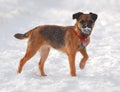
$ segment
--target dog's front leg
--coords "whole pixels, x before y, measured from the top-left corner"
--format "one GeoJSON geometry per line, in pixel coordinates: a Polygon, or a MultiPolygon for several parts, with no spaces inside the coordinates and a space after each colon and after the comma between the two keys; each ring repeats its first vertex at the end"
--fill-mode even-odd
{"type": "Polygon", "coordinates": [[[71,76],[76,76],[76,72],[75,63],[75,54],[68,54],[69,63],[70,67],[70,72],[71,76]]]}
{"type": "Polygon", "coordinates": [[[82,57],[81,61],[79,65],[81,69],[84,69],[86,62],[87,61],[89,57],[86,50],[84,49],[80,49],[80,53],[82,54],[83,58],[82,57]]]}

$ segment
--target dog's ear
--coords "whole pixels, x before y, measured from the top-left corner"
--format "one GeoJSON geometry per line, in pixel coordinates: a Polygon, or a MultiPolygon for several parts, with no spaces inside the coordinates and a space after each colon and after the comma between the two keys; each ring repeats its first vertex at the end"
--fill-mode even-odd
{"type": "Polygon", "coordinates": [[[89,12],[91,13],[89,13],[94,21],[96,21],[96,20],[98,16],[99,15],[89,12]]]}
{"type": "Polygon", "coordinates": [[[78,13],[73,14],[73,19],[78,19],[83,13],[82,12],[78,12],[78,13]]]}

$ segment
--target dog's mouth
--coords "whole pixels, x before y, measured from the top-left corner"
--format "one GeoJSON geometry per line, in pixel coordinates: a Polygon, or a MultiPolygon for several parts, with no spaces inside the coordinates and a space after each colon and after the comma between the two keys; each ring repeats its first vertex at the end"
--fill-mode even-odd
{"type": "Polygon", "coordinates": [[[82,28],[80,29],[81,33],[82,36],[86,37],[90,35],[92,31],[92,28],[86,27],[84,28],[82,28]]]}

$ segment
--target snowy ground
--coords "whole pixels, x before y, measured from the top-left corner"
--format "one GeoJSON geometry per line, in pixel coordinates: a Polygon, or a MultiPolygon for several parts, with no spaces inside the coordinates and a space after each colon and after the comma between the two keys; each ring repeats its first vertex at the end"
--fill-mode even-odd
{"type": "Polygon", "coordinates": [[[118,0],[92,0],[93,2],[90,0],[74,0],[74,3],[72,0],[62,0],[58,2],[58,0],[52,0],[52,2],[48,2],[48,0],[40,1],[42,0],[0,0],[0,92],[120,92],[120,34],[120,1],[118,0]],[[50,24],[69,25],[73,25],[74,21],[72,20],[71,15],[78,11],[87,11],[85,12],[91,11],[97,13],[99,17],[97,21],[91,37],[91,42],[87,49],[90,57],[84,70],[79,70],[79,63],[82,56],[78,53],[76,57],[76,63],[77,77],[70,77],[69,72],[69,68],[67,56],[61,52],[52,49],[45,65],[45,71],[48,76],[46,77],[40,77],[38,69],[39,53],[38,53],[30,60],[26,64],[24,67],[23,72],[19,75],[16,73],[20,58],[24,56],[26,45],[27,40],[23,40],[21,41],[14,38],[13,35],[18,32],[23,33],[32,28],[38,25],[43,24],[50,24]],[[69,3],[73,2],[72,4],[69,3]]]}

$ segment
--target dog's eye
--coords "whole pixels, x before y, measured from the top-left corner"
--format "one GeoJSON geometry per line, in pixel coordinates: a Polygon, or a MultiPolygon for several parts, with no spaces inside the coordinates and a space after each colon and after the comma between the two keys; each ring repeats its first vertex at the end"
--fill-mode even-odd
{"type": "Polygon", "coordinates": [[[83,20],[78,21],[82,24],[84,24],[86,22],[83,20]]]}
{"type": "Polygon", "coordinates": [[[90,24],[94,22],[93,20],[90,20],[88,21],[90,24]]]}

